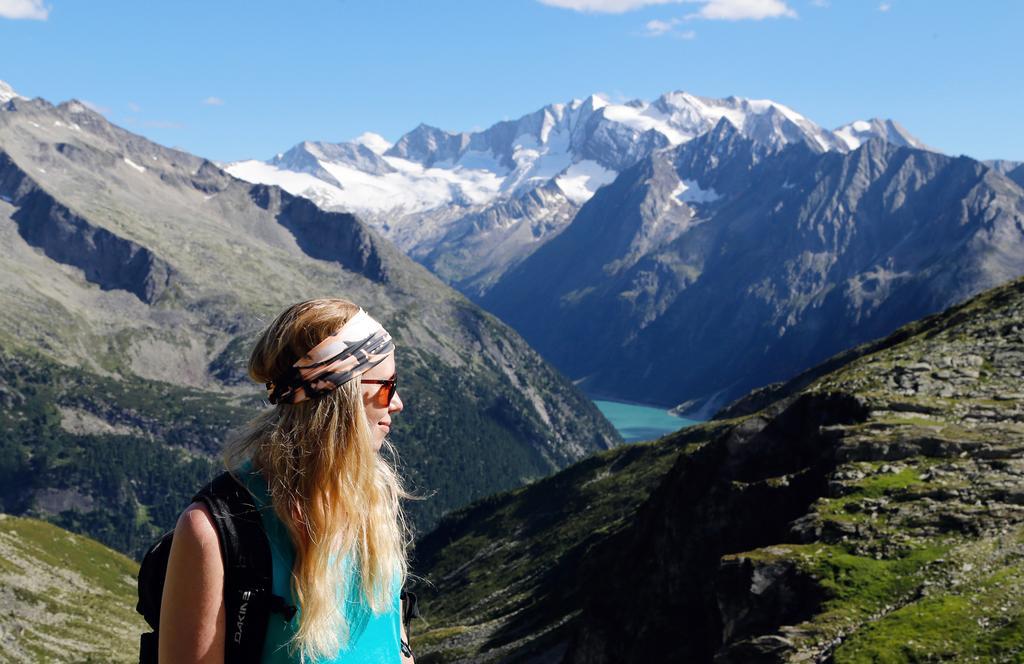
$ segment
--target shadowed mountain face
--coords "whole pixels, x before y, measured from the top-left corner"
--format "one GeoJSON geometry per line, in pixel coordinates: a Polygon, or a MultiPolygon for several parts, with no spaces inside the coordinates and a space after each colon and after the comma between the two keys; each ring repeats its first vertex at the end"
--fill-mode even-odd
{"type": "Polygon", "coordinates": [[[851,153],[816,153],[799,144],[774,153],[744,137],[723,119],[714,130],[673,150],[656,152],[598,191],[563,232],[505,275],[482,299],[482,304],[508,322],[563,371],[597,394],[669,406],[704,416],[755,387],[782,380],[834,354],[1024,272],[1024,191],[1015,182],[980,162],[869,140],[851,153]]]}
{"type": "MultiPolygon", "coordinates": [[[[13,410],[6,413],[3,475],[21,490],[5,493],[5,509],[60,517],[62,523],[96,534],[91,522],[124,550],[135,550],[154,526],[167,527],[174,500],[152,521],[146,510],[153,506],[132,483],[133,466],[108,477],[100,464],[85,464],[104,479],[77,477],[67,469],[100,449],[133,449],[176,441],[193,459],[179,450],[166,458],[167,468],[214,458],[226,434],[258,408],[263,389],[245,377],[245,362],[255,336],[286,305],[316,296],[351,298],[381,320],[396,338],[405,412],[396,418],[393,439],[417,491],[437,495],[413,507],[421,525],[467,500],[546,474],[587,453],[614,445],[620,438],[584,395],[533,352],[516,333],[456,293],[349,214],[328,213],[277,188],[238,181],[204,159],[160,146],[118,128],[74,101],[56,107],[44,101],[15,98],[0,107],[0,294],[0,396],[13,410]],[[136,512],[142,528],[131,541],[117,539],[119,530],[134,532],[136,512]]],[[[195,486],[181,485],[174,497],[185,502],[195,486]]]]}
{"type": "Polygon", "coordinates": [[[550,662],[600,664],[661,661],[734,663],[926,661],[1016,661],[1024,652],[1024,364],[1024,280],[1018,279],[837,357],[806,375],[758,395],[760,410],[714,419],[652,443],[598,454],[530,487],[486,499],[448,517],[417,545],[418,572],[430,583],[421,596],[426,623],[414,644],[418,662],[550,662]]]}

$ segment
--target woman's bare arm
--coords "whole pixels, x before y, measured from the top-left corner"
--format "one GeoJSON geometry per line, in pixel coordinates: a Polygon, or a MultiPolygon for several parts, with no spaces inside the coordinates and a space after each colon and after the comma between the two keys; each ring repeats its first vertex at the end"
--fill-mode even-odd
{"type": "Polygon", "coordinates": [[[218,536],[208,509],[203,504],[193,503],[180,517],[175,528],[161,604],[159,635],[159,662],[190,664],[223,664],[225,643],[225,609],[223,595],[224,571],[218,536]]]}

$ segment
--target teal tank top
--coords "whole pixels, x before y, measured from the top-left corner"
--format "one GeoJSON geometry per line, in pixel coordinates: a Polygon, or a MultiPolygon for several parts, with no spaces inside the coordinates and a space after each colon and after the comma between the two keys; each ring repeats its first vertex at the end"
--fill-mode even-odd
{"type": "MultiPolygon", "coordinates": [[[[332,659],[318,659],[316,664],[397,664],[401,661],[400,646],[400,610],[399,587],[394,587],[394,598],[391,609],[379,615],[374,615],[363,597],[360,576],[355,573],[352,565],[345,561],[348,572],[349,589],[342,601],[350,633],[348,644],[332,659]]],[[[254,498],[269,540],[272,558],[273,593],[289,599],[291,604],[299,606],[291,590],[291,574],[295,557],[295,550],[287,529],[277,516],[273,508],[266,483],[261,473],[252,471],[252,462],[246,462],[236,472],[254,498]]],[[[297,629],[301,612],[297,612],[289,623],[279,613],[271,613],[261,663],[266,664],[291,664],[300,662],[298,652],[290,653],[287,645],[297,629]]]]}

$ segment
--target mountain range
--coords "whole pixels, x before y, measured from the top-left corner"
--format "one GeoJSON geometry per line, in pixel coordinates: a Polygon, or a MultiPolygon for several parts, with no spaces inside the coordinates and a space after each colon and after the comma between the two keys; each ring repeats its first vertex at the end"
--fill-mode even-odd
{"type": "Polygon", "coordinates": [[[724,119],[713,130],[676,148],[655,152],[627,170],[585,204],[565,230],[504,275],[480,302],[514,327],[547,358],[593,393],[671,407],[703,417],[754,388],[784,379],[833,355],[1024,273],[1024,189],[997,170],[967,157],[957,158],[872,138],[851,152],[819,152],[799,143],[778,151],[748,138],[724,119]]]}
{"type": "Polygon", "coordinates": [[[227,432],[261,407],[262,389],[245,376],[246,355],[259,331],[286,305],[315,296],[341,296],[354,300],[378,317],[396,337],[406,411],[397,419],[393,438],[416,491],[429,498],[411,506],[421,527],[467,500],[546,474],[594,450],[609,448],[622,440],[580,390],[542,360],[515,332],[438,280],[351,214],[327,212],[274,186],[255,185],[235,179],[208,160],[155,144],[113,125],[77,101],[56,105],[7,93],[0,110],[0,299],[6,315],[0,321],[0,396],[4,401],[4,511],[39,514],[136,554],[158,528],[167,528],[213,462],[227,432]]]}
{"type": "Polygon", "coordinates": [[[681,92],[668,93],[653,101],[634,100],[616,104],[599,95],[549,105],[517,119],[499,122],[482,131],[452,132],[422,124],[392,144],[372,133],[347,143],[303,142],[267,162],[247,161],[227,165],[228,172],[253,182],[276,184],[317,202],[321,207],[355,212],[400,248],[472,298],[484,294],[501,274],[559,233],[595,191],[651,152],[684,143],[712,129],[724,117],[744,135],[775,150],[799,142],[816,151],[849,151],[874,135],[899,145],[926,147],[892,120],[856,121],[830,132],[778,102],[733,97],[714,99],[681,92]]]}
{"type": "MultiPolygon", "coordinates": [[[[418,662],[704,662],[1012,660],[1024,655],[1024,517],[1021,509],[1024,448],[1024,280],[975,293],[1024,273],[1022,164],[941,155],[884,121],[856,122],[829,133],[775,102],[668,95],[652,103],[611,104],[599,98],[550,107],[529,123],[461,135],[421,127],[391,146],[369,134],[350,144],[305,143],[264,165],[232,165],[327,182],[345,195],[362,196],[391,176],[395,196],[448,181],[435,207],[350,214],[309,189],[296,196],[273,184],[241,181],[211,161],[163,147],[114,126],[79,102],[27,100],[0,83],[0,345],[0,498],[3,513],[36,515],[135,555],[172,522],[194,488],[216,471],[218,450],[229,430],[266,404],[241,370],[255,335],[284,305],[314,295],[344,295],[362,303],[396,334],[405,408],[393,434],[403,472],[427,499],[411,505],[422,536],[414,553],[424,618],[413,627],[418,662]],[[579,389],[527,345],[527,340],[587,390],[715,417],[655,442],[626,447],[579,389]],[[438,261],[421,260],[521,330],[525,339],[402,253],[389,239],[420,234],[438,261]],[[489,237],[487,223],[514,231],[489,237]],[[517,139],[534,126],[536,145],[517,139]]],[[[131,561],[44,523],[0,514],[0,595],[11,609],[1,621],[5,651],[23,658],[115,658],[139,623],[130,612],[131,561]]]]}
{"type": "Polygon", "coordinates": [[[277,183],[330,209],[357,209],[397,246],[520,332],[540,353],[592,395],[662,406],[701,420],[751,389],[784,379],[832,355],[1024,273],[1024,166],[1014,161],[983,162],[940,154],[890,120],[857,120],[829,132],[780,102],[732,97],[718,100],[675,91],[654,100],[615,104],[600,96],[545,107],[533,113],[474,132],[448,132],[422,124],[392,144],[367,134],[350,143],[302,143],[270,161],[233,163],[228,170],[246,179],[277,183]]]}

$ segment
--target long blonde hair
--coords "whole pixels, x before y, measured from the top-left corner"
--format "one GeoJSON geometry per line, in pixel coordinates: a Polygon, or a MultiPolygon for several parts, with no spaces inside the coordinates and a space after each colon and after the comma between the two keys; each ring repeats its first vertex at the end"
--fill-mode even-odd
{"type": "MultiPolygon", "coordinates": [[[[280,404],[259,414],[229,441],[224,453],[227,468],[236,468],[248,458],[265,476],[275,512],[290,533],[296,553],[291,582],[300,610],[299,626],[289,646],[298,650],[303,661],[334,657],[348,643],[350,627],[342,608],[350,590],[345,567],[350,563],[359,571],[364,600],[376,615],[391,608],[395,590],[406,579],[409,536],[400,501],[407,497],[395,468],[374,447],[371,430],[365,411],[358,377],[322,397],[293,404],[280,404]]],[[[357,306],[342,299],[316,299],[289,306],[258,338],[247,366],[252,379],[262,384],[280,377],[299,358],[327,336],[335,332],[359,310],[357,306]]]]}

